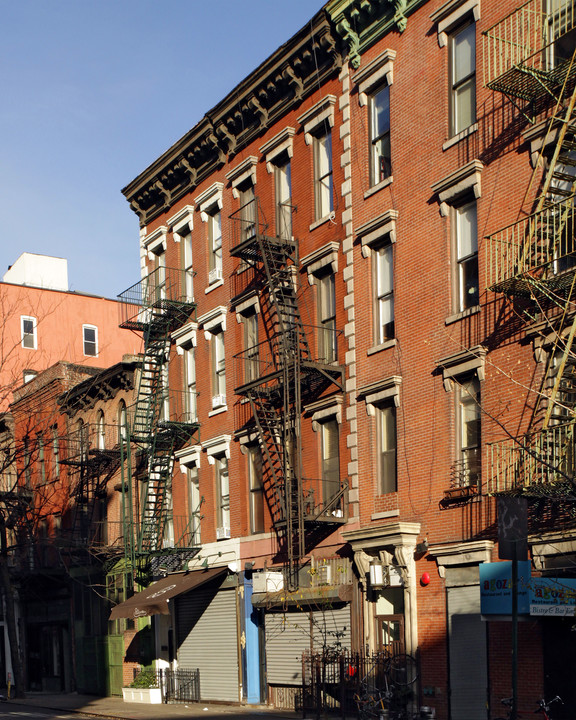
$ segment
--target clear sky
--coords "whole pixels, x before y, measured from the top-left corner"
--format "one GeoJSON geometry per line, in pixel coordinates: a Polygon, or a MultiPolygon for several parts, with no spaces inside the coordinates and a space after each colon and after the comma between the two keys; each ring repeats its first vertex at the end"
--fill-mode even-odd
{"type": "Polygon", "coordinates": [[[68,258],[69,289],[113,297],[139,280],[138,221],[120,190],[192,127],[209,110],[276,49],[309,21],[324,3],[318,0],[0,0],[0,278],[23,251],[68,258]]]}

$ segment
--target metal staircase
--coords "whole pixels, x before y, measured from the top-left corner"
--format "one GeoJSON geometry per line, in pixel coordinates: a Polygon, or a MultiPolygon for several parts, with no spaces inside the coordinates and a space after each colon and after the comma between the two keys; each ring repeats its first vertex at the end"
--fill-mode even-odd
{"type": "MultiPolygon", "coordinates": [[[[298,249],[297,242],[285,233],[270,234],[259,213],[258,202],[256,198],[251,213],[244,207],[232,216],[235,235],[231,255],[240,259],[247,284],[244,293],[258,291],[266,341],[253,348],[248,348],[236,357],[240,368],[245,367],[247,358],[258,367],[254,378],[243,378],[234,391],[249,402],[251,417],[246,421],[258,432],[264,460],[264,492],[287,568],[287,583],[290,589],[297,589],[300,564],[307,551],[307,537],[313,529],[324,523],[326,532],[346,520],[346,483],[340,482],[333,492],[322,494],[321,482],[304,479],[302,470],[301,423],[303,403],[318,397],[330,386],[343,390],[343,368],[335,364],[324,364],[314,360],[309,339],[310,331],[302,322],[297,289],[298,249]],[[254,272],[244,272],[248,266],[254,272]]],[[[244,291],[236,285],[236,297],[241,297],[244,291]]]]}
{"type": "MultiPolygon", "coordinates": [[[[167,378],[170,342],[170,335],[174,330],[190,320],[195,310],[195,302],[186,295],[186,277],[184,271],[161,267],[120,295],[123,305],[123,316],[121,327],[143,332],[144,348],[137,398],[133,411],[129,431],[129,440],[139,448],[144,459],[145,471],[141,484],[139,518],[131,508],[135,499],[131,484],[131,473],[127,473],[130,501],[125,503],[129,533],[127,541],[133,543],[135,556],[144,558],[154,554],[169,552],[164,546],[165,530],[170,511],[167,501],[171,485],[175,450],[199,431],[197,419],[180,412],[175,400],[179,394],[169,388],[167,378]]],[[[183,537],[174,545],[176,550],[186,549],[187,538],[183,537]]]]}
{"type": "Polygon", "coordinates": [[[486,86],[504,94],[529,117],[539,113],[547,120],[542,149],[525,197],[529,197],[542,168],[546,167],[533,213],[488,237],[487,285],[492,291],[523,300],[526,320],[545,319],[555,338],[549,353],[544,380],[527,434],[512,441],[493,443],[490,447],[492,474],[488,488],[493,492],[516,492],[538,496],[567,495],[574,476],[574,454],[576,398],[576,378],[574,357],[576,280],[575,202],[576,198],[576,54],[576,14],[573,0],[557,3],[549,14],[543,12],[541,3],[530,0],[485,33],[486,86]]]}

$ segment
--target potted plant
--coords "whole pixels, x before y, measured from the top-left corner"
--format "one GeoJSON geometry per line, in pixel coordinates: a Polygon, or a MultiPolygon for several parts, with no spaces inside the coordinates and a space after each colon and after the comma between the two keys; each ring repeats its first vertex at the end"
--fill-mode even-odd
{"type": "Polygon", "coordinates": [[[162,694],[159,685],[156,671],[152,666],[141,670],[136,676],[130,686],[122,689],[124,702],[130,702],[160,704],[162,701],[162,694]]]}

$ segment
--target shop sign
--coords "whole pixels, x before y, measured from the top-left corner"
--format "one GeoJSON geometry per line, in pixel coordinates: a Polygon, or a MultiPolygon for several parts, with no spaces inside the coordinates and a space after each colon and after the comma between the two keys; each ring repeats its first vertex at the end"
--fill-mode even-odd
{"type": "Polygon", "coordinates": [[[576,616],[576,579],[562,578],[547,578],[533,578],[531,583],[530,602],[530,615],[555,617],[562,616],[576,616]]]}
{"type": "MultiPolygon", "coordinates": [[[[479,564],[480,580],[481,610],[482,615],[510,615],[512,611],[512,561],[484,563],[479,564]]],[[[529,590],[531,579],[531,561],[520,561],[518,565],[518,581],[517,586],[518,590],[517,607],[519,614],[528,614],[530,609],[529,590]]]]}

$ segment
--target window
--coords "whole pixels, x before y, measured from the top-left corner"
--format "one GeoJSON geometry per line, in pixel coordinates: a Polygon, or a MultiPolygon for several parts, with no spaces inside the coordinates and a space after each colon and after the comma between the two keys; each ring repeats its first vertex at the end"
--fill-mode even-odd
{"type": "Polygon", "coordinates": [[[477,215],[476,202],[471,202],[454,209],[456,232],[457,278],[458,305],[457,310],[461,311],[478,305],[479,301],[478,247],[477,232],[477,215]]]}
{"type": "Polygon", "coordinates": [[[230,520],[229,485],[228,464],[228,458],[224,455],[214,457],[216,484],[217,512],[217,527],[221,530],[220,537],[229,536],[230,520]]]}
{"type": "Polygon", "coordinates": [[[98,354],[98,348],[97,327],[89,325],[83,325],[83,338],[84,356],[92,356],[96,357],[98,354]]]}
{"type": "Polygon", "coordinates": [[[374,92],[370,97],[370,136],[371,150],[370,163],[371,185],[376,185],[391,175],[390,132],[390,111],[389,86],[385,85],[374,92]]]}
{"type": "Polygon", "coordinates": [[[252,534],[262,533],[265,529],[264,522],[264,501],[263,478],[263,462],[262,453],[259,445],[251,445],[248,449],[248,468],[250,499],[250,530],[252,534]]]}
{"type": "Polygon", "coordinates": [[[222,328],[218,328],[212,335],[211,349],[212,351],[212,393],[213,407],[221,406],[226,404],[226,389],[225,366],[224,335],[222,328]]]}
{"type": "Polygon", "coordinates": [[[480,383],[478,377],[474,376],[467,379],[463,379],[457,389],[457,456],[455,470],[455,477],[459,486],[465,486],[478,485],[480,481],[481,467],[480,449],[481,445],[480,396],[480,383]]]}
{"type": "Polygon", "coordinates": [[[209,238],[209,284],[222,280],[222,239],[221,216],[220,210],[216,208],[209,212],[208,224],[209,238]]]}
{"type": "Polygon", "coordinates": [[[332,158],[332,148],[331,133],[329,129],[328,131],[313,138],[314,166],[314,186],[315,208],[315,217],[317,220],[327,217],[333,210],[333,181],[332,158]]]}
{"type": "Polygon", "coordinates": [[[184,273],[185,291],[187,300],[192,301],[194,298],[193,277],[194,278],[192,250],[192,236],[191,232],[187,232],[182,239],[182,256],[184,273]]]}
{"type": "Polygon", "coordinates": [[[44,439],[42,434],[38,434],[37,437],[38,459],[38,463],[40,472],[40,483],[45,485],[46,481],[46,467],[45,458],[44,439]]]}
{"type": "Polygon", "coordinates": [[[105,430],[104,414],[102,410],[99,410],[97,417],[97,421],[96,430],[97,436],[96,441],[98,450],[104,450],[106,445],[105,430]]]}
{"type": "Polygon", "coordinates": [[[128,423],[127,410],[125,402],[121,400],[119,405],[118,412],[118,436],[119,442],[126,441],[128,436],[128,423]]]}
{"type": "Polygon", "coordinates": [[[339,430],[337,418],[331,418],[321,423],[321,473],[323,488],[323,494],[326,501],[340,490],[339,444],[339,430]]]}
{"type": "Polygon", "coordinates": [[[253,312],[244,315],[243,321],[244,325],[245,369],[245,382],[247,383],[257,379],[260,375],[259,360],[258,333],[258,318],[257,313],[253,312]]]}
{"type": "Polygon", "coordinates": [[[393,273],[393,251],[391,243],[373,249],[373,258],[375,297],[374,317],[375,321],[375,341],[377,345],[393,338],[395,333],[394,318],[393,273]]]}
{"type": "Polygon", "coordinates": [[[30,490],[31,487],[31,457],[30,440],[27,436],[24,439],[24,467],[25,487],[30,490]]]}
{"type": "Polygon", "coordinates": [[[185,408],[188,422],[195,422],[197,419],[197,398],[196,381],[195,358],[195,349],[193,345],[189,345],[183,350],[184,362],[185,403],[185,408]]]}
{"type": "Polygon", "coordinates": [[[33,349],[37,349],[37,320],[33,317],[21,316],[21,343],[23,348],[33,349]]]}
{"type": "Polygon", "coordinates": [[[166,256],[164,246],[160,245],[152,252],[153,270],[149,292],[153,293],[152,298],[157,301],[166,299],[166,256]]]}
{"type": "Polygon", "coordinates": [[[249,240],[255,236],[257,227],[257,205],[254,188],[252,182],[245,182],[242,186],[238,188],[240,204],[240,216],[242,241],[249,240]]]}
{"type": "Polygon", "coordinates": [[[191,522],[192,546],[196,546],[200,544],[200,511],[201,499],[199,485],[199,474],[197,464],[187,465],[187,470],[189,493],[189,510],[191,517],[191,522]]]}
{"type": "Polygon", "coordinates": [[[376,447],[378,459],[377,469],[378,493],[382,495],[389,493],[396,492],[397,488],[396,443],[396,408],[392,405],[385,405],[376,408],[376,422],[377,442],[376,447]]]}
{"type": "Polygon", "coordinates": [[[326,363],[334,362],[337,358],[336,311],[335,276],[331,271],[322,275],[317,278],[317,301],[319,330],[318,345],[318,353],[320,361],[326,363]]]}
{"type": "Polygon", "coordinates": [[[476,112],[475,69],[476,63],[475,44],[476,24],[470,21],[454,30],[450,36],[450,64],[451,86],[451,135],[455,135],[471,126],[476,121],[476,112]]]}
{"type": "Polygon", "coordinates": [[[285,156],[284,160],[275,165],[274,173],[275,177],[276,211],[276,232],[278,236],[284,239],[290,239],[292,235],[292,201],[291,178],[291,165],[289,157],[285,156]]]}

